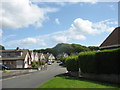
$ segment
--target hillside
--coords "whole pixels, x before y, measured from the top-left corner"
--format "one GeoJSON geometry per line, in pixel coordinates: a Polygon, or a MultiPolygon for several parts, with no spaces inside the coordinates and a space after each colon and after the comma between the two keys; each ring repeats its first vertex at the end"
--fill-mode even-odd
{"type": "MultiPolygon", "coordinates": [[[[95,50],[93,48],[97,49],[96,48],[95,46],[88,47],[78,44],[70,44],[64,43],[60,43],[58,44],[54,47],[52,48],[42,49],[38,50],[34,50],[35,52],[44,53],[51,53],[55,56],[56,56],[63,53],[68,53],[66,54],[70,55],[74,53],[79,53],[85,51],[95,50]],[[90,48],[93,47],[92,49],[90,48]]],[[[98,50],[98,47],[97,48],[98,50]]]]}

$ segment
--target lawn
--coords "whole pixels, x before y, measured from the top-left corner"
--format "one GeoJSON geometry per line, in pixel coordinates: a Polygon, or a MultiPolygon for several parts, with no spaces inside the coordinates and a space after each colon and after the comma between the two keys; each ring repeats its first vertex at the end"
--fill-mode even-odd
{"type": "Polygon", "coordinates": [[[37,88],[117,88],[117,87],[106,84],[96,82],[84,80],[82,79],[78,79],[73,77],[61,75],[62,76],[58,76],[54,78],[40,86],[37,88]]]}

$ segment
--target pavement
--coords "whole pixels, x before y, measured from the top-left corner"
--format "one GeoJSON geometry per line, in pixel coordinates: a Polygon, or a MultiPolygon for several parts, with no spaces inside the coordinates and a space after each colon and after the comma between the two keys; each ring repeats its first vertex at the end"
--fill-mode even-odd
{"type": "Polygon", "coordinates": [[[53,78],[57,75],[61,74],[66,73],[67,70],[65,70],[67,69],[61,66],[59,66],[59,63],[53,63],[52,65],[48,65],[47,70],[41,71],[37,71],[33,73],[30,73],[16,76],[8,78],[2,80],[2,88],[36,88],[43,84],[49,80],[53,78]]]}
{"type": "Polygon", "coordinates": [[[2,74],[0,76],[0,80],[6,79],[12,77],[25,74],[31,73],[39,70],[8,70],[8,72],[2,72],[2,74]]]}

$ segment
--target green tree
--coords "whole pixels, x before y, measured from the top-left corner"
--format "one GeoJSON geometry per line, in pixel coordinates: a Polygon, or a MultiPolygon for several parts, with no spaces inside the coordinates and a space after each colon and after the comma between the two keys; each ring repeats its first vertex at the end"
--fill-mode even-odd
{"type": "Polygon", "coordinates": [[[92,51],[94,51],[97,50],[95,51],[99,50],[99,47],[95,46],[91,46],[87,47],[92,51]]]}
{"type": "Polygon", "coordinates": [[[0,50],[5,50],[4,46],[0,45],[0,50]]]}

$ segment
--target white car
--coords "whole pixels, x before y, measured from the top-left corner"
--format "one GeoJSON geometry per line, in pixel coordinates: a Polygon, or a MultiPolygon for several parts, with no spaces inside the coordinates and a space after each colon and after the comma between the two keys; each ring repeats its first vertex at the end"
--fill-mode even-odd
{"type": "Polygon", "coordinates": [[[48,62],[48,65],[51,65],[52,63],[53,62],[48,62]]]}

